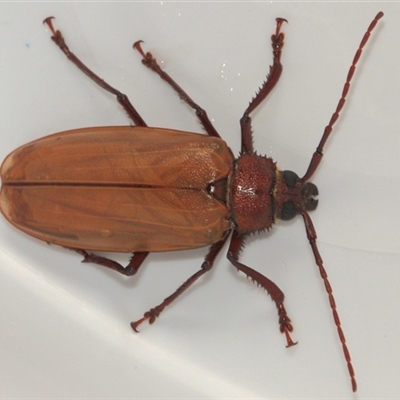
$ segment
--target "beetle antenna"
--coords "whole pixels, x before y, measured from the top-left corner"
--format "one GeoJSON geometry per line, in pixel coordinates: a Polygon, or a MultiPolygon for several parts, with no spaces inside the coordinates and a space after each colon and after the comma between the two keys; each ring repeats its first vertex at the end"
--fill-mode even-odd
{"type": "Polygon", "coordinates": [[[316,232],[310,217],[306,211],[301,211],[301,214],[304,220],[307,237],[311,246],[317,266],[319,267],[320,274],[323,280],[329,299],[330,306],[332,311],[333,317],[337,330],[347,365],[351,381],[353,393],[357,390],[357,385],[353,365],[352,365],[350,353],[347,346],[345,337],[337,310],[332,288],[329,282],[327,273],[323,265],[323,261],[318,250],[316,242],[317,237],[316,232]]]}
{"type": "Polygon", "coordinates": [[[364,47],[368,41],[372,31],[383,16],[383,12],[379,12],[369,26],[361,41],[358,49],[355,54],[351,67],[349,69],[345,84],[344,85],[341,97],[333,114],[329,123],[325,128],[323,135],[317,148],[313,155],[307,171],[300,181],[307,181],[315,172],[318,167],[323,156],[323,148],[332,131],[333,126],[339,117],[339,114],[345,104],[346,98],[350,88],[350,83],[352,79],[358,62],[361,56],[364,47]]]}

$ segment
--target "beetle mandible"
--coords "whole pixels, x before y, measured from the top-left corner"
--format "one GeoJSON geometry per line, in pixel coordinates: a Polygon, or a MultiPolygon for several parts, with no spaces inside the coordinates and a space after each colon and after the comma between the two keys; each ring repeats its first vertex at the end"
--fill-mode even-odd
{"type": "Polygon", "coordinates": [[[135,125],[124,127],[100,127],[80,129],[53,134],[24,145],[13,152],[5,159],[1,167],[2,187],[0,197],[1,212],[9,222],[21,230],[39,239],[75,250],[84,257],[83,262],[96,263],[130,277],[136,273],[149,253],[211,246],[199,271],[186,280],[175,292],[131,325],[134,330],[147,319],[151,325],[160,313],[199,278],[211,269],[217,256],[227,240],[231,236],[227,257],[232,264],[268,292],[277,307],[280,331],[286,336],[287,348],[296,344],[291,337],[293,327],[284,305],[284,295],[277,285],[262,274],[240,262],[239,255],[249,234],[271,228],[277,219],[289,220],[300,214],[304,220],[307,237],[329,297],[330,304],[354,391],[357,387],[354,371],[332,292],[316,242],[317,235],[308,212],[316,209],[318,191],[316,186],[308,181],[316,171],[322,159],[324,146],[343,107],[357,63],[372,31],[383,14],[379,12],[368,27],[351,64],[341,96],[336,108],[305,173],[301,178],[292,171],[280,171],[270,157],[257,155],[253,147],[251,120],[251,114],[262,102],[276,85],[282,73],[281,55],[285,37],[281,29],[285,19],[277,17],[275,33],[271,36],[273,55],[273,62],[266,80],[249,104],[240,120],[241,132],[241,153],[236,159],[216,130],[205,112],[160,66],[150,52],[143,51],[141,40],[132,45],[142,55],[142,63],[161,77],[196,114],[207,135],[149,127],[125,95],[108,84],[89,69],[69,50],[60,31],[55,29],[51,17],[44,20],[52,33],[52,40],[77,67],[102,88],[114,95],[135,125]],[[126,267],[110,259],[93,254],[88,251],[130,252],[134,254],[126,267]]]}

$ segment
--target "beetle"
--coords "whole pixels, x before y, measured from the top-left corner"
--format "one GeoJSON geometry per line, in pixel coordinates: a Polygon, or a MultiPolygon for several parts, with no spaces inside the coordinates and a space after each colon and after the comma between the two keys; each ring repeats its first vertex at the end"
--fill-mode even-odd
{"type": "Polygon", "coordinates": [[[127,96],[111,86],[90,70],[70,51],[60,31],[54,28],[52,16],[43,20],[52,33],[52,39],[69,60],[97,84],[115,96],[135,126],[82,128],[53,134],[21,146],[6,157],[1,167],[0,209],[5,218],[17,228],[36,238],[74,250],[83,256],[83,262],[95,263],[130,277],[136,273],[149,253],[211,246],[199,271],[190,277],[171,295],[131,325],[134,330],[147,319],[151,325],[162,311],[198,279],[212,269],[215,260],[227,240],[231,236],[227,257],[234,266],[267,291],[276,305],[278,312],[279,329],[285,336],[288,348],[296,344],[291,337],[293,327],[284,305],[284,295],[277,285],[259,272],[241,263],[238,258],[248,236],[252,233],[270,229],[277,220],[290,220],[300,213],[304,221],[308,240],[325,286],[348,368],[353,391],[357,389],[355,374],[329,282],[316,242],[317,235],[308,212],[316,209],[318,204],[318,188],[309,181],[321,162],[324,146],[344,105],[358,61],[372,31],[384,14],[380,11],[370,24],[364,35],[350,67],[340,99],[306,171],[302,177],[291,171],[281,171],[270,157],[258,155],[253,147],[251,115],[277,84],[282,72],[281,57],[285,34],[281,31],[285,19],[277,17],[275,31],[271,38],[273,61],[267,77],[240,119],[242,144],[239,156],[235,158],[231,150],[221,138],[205,112],[160,66],[152,54],[143,50],[141,40],[132,45],[141,55],[143,64],[161,77],[195,113],[207,135],[174,130],[148,127],[127,96]],[[113,260],[91,253],[93,251],[125,252],[134,254],[126,268],[113,260]]]}

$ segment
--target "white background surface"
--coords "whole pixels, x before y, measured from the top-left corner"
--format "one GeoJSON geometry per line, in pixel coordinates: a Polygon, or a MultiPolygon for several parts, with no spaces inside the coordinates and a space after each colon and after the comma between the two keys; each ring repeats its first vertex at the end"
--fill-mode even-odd
{"type": "Polygon", "coordinates": [[[80,256],[25,236],[0,219],[0,397],[188,398],[394,398],[400,394],[400,291],[399,214],[400,156],[400,90],[398,38],[400,34],[400,5],[396,3],[188,3],[149,2],[145,3],[0,3],[0,159],[23,143],[54,132],[86,126],[129,124],[128,119],[117,103],[70,64],[52,42],[41,20],[53,14],[71,49],[100,76],[126,94],[149,125],[201,132],[196,119],[165,84],[143,66],[130,45],[140,38],[166,69],[209,114],[216,127],[237,155],[240,144],[239,118],[266,74],[272,59],[269,39],[275,28],[275,17],[287,18],[282,78],[273,93],[254,116],[255,146],[260,153],[273,157],[283,169],[291,169],[302,175],[340,96],[347,71],[365,29],[379,10],[386,12],[362,57],[346,107],[326,147],[325,157],[313,180],[320,190],[320,205],[311,215],[318,233],[318,243],[334,292],[356,372],[359,388],[358,397],[353,395],[324,288],[307,241],[301,219],[279,224],[270,232],[250,239],[240,259],[275,281],[286,294],[286,306],[295,326],[293,336],[299,346],[286,350],[284,337],[278,331],[276,310],[269,298],[230,266],[223,251],[212,272],[171,306],[152,327],[144,324],[139,335],[132,332],[129,323],[160,302],[198,269],[207,250],[151,255],[135,278],[127,278],[96,266],[80,264],[80,256]]]}

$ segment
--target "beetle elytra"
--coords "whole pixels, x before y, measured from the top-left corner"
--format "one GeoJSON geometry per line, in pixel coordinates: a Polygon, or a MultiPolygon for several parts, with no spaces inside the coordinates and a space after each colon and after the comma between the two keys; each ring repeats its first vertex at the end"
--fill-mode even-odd
{"type": "Polygon", "coordinates": [[[257,155],[253,147],[251,114],[262,102],[276,85],[282,73],[281,55],[285,37],[281,29],[285,19],[277,18],[275,31],[271,38],[273,53],[273,62],[266,80],[250,103],[240,120],[241,130],[241,154],[235,158],[212,124],[205,111],[163,70],[152,55],[143,50],[141,40],[132,45],[141,54],[143,64],[160,76],[196,114],[207,135],[174,130],[148,127],[127,96],[108,84],[90,70],[69,50],[60,31],[53,28],[52,16],[44,21],[52,32],[52,40],[76,66],[98,85],[114,95],[135,125],[123,127],[99,127],[79,129],[53,134],[21,146],[5,159],[1,168],[2,187],[0,197],[1,212],[10,223],[26,233],[39,239],[75,250],[84,257],[83,261],[95,263],[129,276],[134,275],[150,252],[190,249],[211,246],[199,271],[190,277],[171,295],[131,325],[134,330],[144,321],[154,322],[160,313],[199,278],[211,269],[218,254],[231,235],[227,257],[234,266],[266,290],[277,307],[280,331],[286,336],[287,348],[296,344],[291,337],[293,328],[284,304],[284,295],[277,285],[262,274],[240,262],[239,255],[249,234],[271,228],[277,219],[289,220],[300,214],[304,220],[307,237],[326,289],[354,391],[357,387],[354,371],[332,292],[316,242],[316,232],[308,212],[316,209],[318,190],[309,180],[318,168],[323,155],[323,148],[344,105],[358,61],[372,31],[383,14],[379,12],[369,26],[354,57],[338,104],[304,175],[300,177],[292,171],[280,171],[270,157],[257,155]],[[88,251],[126,252],[134,254],[126,267],[110,259],[99,256],[88,251]]]}

